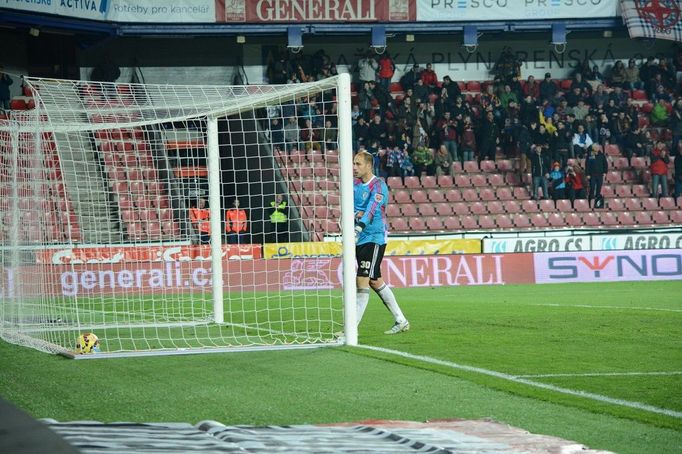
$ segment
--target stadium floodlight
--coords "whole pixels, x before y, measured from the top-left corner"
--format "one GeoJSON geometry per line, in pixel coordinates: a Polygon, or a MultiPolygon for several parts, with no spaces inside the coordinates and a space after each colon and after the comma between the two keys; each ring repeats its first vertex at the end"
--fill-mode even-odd
{"type": "Polygon", "coordinates": [[[556,23],[552,25],[552,39],[551,43],[557,53],[562,53],[565,51],[567,42],[566,35],[567,35],[566,24],[564,23],[556,23]]]}
{"type": "Polygon", "coordinates": [[[288,41],[287,48],[293,53],[299,53],[303,49],[302,36],[302,28],[294,26],[287,27],[288,41]]]}
{"type": "Polygon", "coordinates": [[[465,25],[463,29],[464,34],[463,45],[468,52],[472,53],[476,51],[478,47],[478,40],[479,36],[476,25],[465,25]]]}
{"type": "Polygon", "coordinates": [[[381,25],[376,25],[371,27],[371,41],[370,46],[376,53],[380,55],[385,52],[387,47],[386,38],[386,33],[385,26],[381,25]]]}
{"type": "Polygon", "coordinates": [[[357,343],[355,292],[350,76],[345,74],[320,81],[290,85],[196,86],[103,83],[25,77],[24,82],[35,95],[36,109],[10,113],[9,118],[0,122],[0,202],[0,338],[51,353],[74,354],[78,337],[86,334],[99,340],[99,353],[79,357],[98,357],[304,347],[357,343]],[[248,211],[245,233],[225,235],[226,212],[236,197],[248,211]],[[313,102],[327,128],[320,128],[321,134],[302,141],[298,132],[306,123],[301,115],[313,102]],[[288,205],[283,230],[270,221],[279,195],[288,205]],[[308,246],[308,253],[290,251],[308,246]]]}

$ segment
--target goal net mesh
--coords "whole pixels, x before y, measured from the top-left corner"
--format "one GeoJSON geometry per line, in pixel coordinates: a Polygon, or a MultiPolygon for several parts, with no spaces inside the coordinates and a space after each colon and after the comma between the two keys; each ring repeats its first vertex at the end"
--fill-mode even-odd
{"type": "Polygon", "coordinates": [[[307,345],[336,343],[335,333],[343,330],[343,300],[340,288],[341,268],[337,77],[309,84],[236,86],[187,86],[122,84],[24,78],[25,89],[32,95],[31,110],[11,111],[0,122],[0,232],[2,268],[0,278],[0,332],[4,340],[51,352],[73,352],[78,335],[91,331],[99,337],[101,352],[112,353],[307,345]],[[222,272],[222,323],[216,323],[212,258],[218,250],[222,272]],[[218,167],[211,177],[210,148],[215,145],[218,167]],[[217,134],[211,138],[206,122],[217,117],[217,134]]]}

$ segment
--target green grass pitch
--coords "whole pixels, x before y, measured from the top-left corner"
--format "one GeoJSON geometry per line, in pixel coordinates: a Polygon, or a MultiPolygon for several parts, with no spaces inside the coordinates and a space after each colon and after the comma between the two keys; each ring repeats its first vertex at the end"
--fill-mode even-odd
{"type": "Polygon", "coordinates": [[[360,329],[360,343],[386,350],[338,347],[303,350],[116,359],[97,361],[73,361],[0,342],[0,395],[36,416],[63,420],[140,421],[197,421],[210,418],[228,424],[291,424],[390,419],[422,421],[447,418],[490,418],[538,433],[549,434],[621,453],[682,453],[682,282],[622,282],[616,283],[396,289],[395,293],[413,328],[409,332],[392,337],[381,334],[392,324],[390,316],[374,294],[360,329]]]}

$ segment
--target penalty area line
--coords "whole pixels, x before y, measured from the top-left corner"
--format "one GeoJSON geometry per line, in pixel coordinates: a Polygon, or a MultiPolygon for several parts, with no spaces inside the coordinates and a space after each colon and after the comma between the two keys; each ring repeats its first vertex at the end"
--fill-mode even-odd
{"type": "Polygon", "coordinates": [[[563,394],[575,396],[619,406],[627,407],[652,413],[659,414],[676,418],[682,418],[682,412],[671,410],[650,405],[643,403],[618,399],[594,393],[560,387],[553,385],[535,381],[500,372],[472,366],[465,365],[421,355],[416,355],[396,350],[373,346],[365,345],[358,345],[358,347],[427,363],[480,374],[490,376],[501,379],[563,394]]]}

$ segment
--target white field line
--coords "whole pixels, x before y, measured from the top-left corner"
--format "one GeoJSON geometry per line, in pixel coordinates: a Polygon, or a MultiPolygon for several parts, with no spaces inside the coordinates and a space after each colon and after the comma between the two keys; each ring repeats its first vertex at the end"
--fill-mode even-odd
{"type": "Polygon", "coordinates": [[[653,311],[676,312],[682,312],[682,309],[674,309],[658,308],[646,307],[624,306],[616,306],[594,305],[568,305],[558,304],[546,303],[544,304],[531,304],[529,305],[536,306],[567,307],[587,308],[610,309],[620,309],[643,310],[653,311]]]}
{"type": "Polygon", "coordinates": [[[518,378],[540,378],[563,377],[590,377],[613,376],[667,376],[682,375],[682,371],[669,371],[665,372],[628,372],[584,373],[574,373],[552,374],[542,374],[520,375],[514,375],[518,378]]]}
{"type": "Polygon", "coordinates": [[[423,362],[490,376],[505,380],[551,391],[584,398],[616,405],[668,416],[676,418],[682,418],[682,412],[672,410],[658,407],[638,402],[624,400],[593,393],[565,388],[560,387],[515,376],[508,374],[482,368],[454,363],[426,356],[412,354],[400,351],[373,346],[363,345],[359,345],[358,347],[393,355],[423,362]]]}

